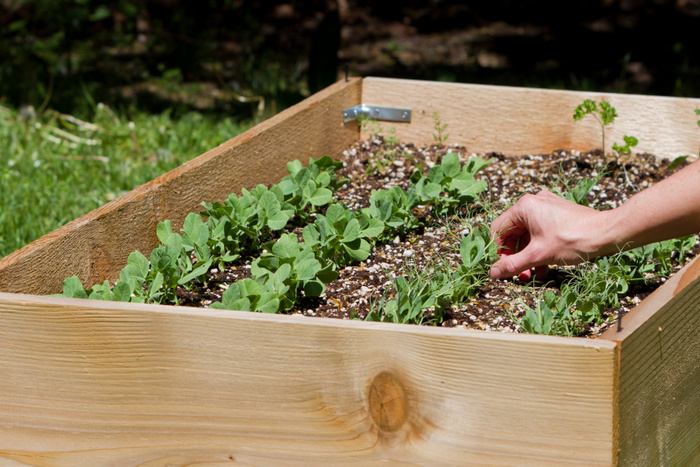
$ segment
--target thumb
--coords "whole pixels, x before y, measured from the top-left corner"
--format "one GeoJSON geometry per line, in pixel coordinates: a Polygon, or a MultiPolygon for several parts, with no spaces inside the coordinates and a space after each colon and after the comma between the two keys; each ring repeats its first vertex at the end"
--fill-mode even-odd
{"type": "Polygon", "coordinates": [[[490,271],[490,276],[494,279],[503,279],[512,277],[530,269],[533,265],[524,251],[510,255],[502,255],[500,259],[493,264],[490,271]]]}

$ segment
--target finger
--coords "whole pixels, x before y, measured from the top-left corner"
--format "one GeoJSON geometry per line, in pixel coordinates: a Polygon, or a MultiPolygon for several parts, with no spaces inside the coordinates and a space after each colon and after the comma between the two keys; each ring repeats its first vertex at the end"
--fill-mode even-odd
{"type": "Polygon", "coordinates": [[[535,195],[537,196],[545,198],[548,197],[560,198],[559,196],[555,194],[548,190],[541,190],[535,195]]]}
{"type": "Polygon", "coordinates": [[[518,216],[517,210],[511,208],[499,216],[491,225],[490,229],[492,238],[498,243],[501,240],[510,236],[518,236],[528,230],[518,216]]]}
{"type": "Polygon", "coordinates": [[[519,238],[509,237],[505,237],[507,238],[501,239],[500,246],[497,242],[497,253],[502,254],[508,255],[517,253],[520,248],[521,250],[520,244],[523,243],[519,238]]]}
{"type": "Polygon", "coordinates": [[[544,281],[550,268],[547,266],[538,266],[534,268],[534,274],[532,269],[528,269],[519,273],[518,276],[518,280],[522,282],[528,282],[532,280],[540,281],[544,281]]]}
{"type": "MultiPolygon", "coordinates": [[[[534,266],[529,259],[527,254],[524,251],[520,253],[509,255],[502,255],[500,259],[493,264],[490,272],[490,276],[495,279],[504,279],[513,277],[522,273],[529,274],[524,272],[530,270],[530,268],[534,266]]],[[[525,276],[529,279],[530,276],[525,276]]]]}
{"type": "Polygon", "coordinates": [[[528,269],[524,271],[523,271],[518,274],[518,279],[522,282],[528,282],[533,278],[532,269],[528,269]]]}

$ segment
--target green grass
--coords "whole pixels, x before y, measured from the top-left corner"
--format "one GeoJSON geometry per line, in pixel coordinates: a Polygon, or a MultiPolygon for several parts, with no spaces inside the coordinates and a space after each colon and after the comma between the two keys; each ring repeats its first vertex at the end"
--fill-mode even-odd
{"type": "Polygon", "coordinates": [[[136,111],[118,115],[105,105],[97,105],[89,123],[70,116],[49,111],[36,118],[24,118],[17,110],[0,106],[0,257],[7,255],[43,235],[197,156],[249,128],[253,123],[209,117],[196,113],[189,113],[177,118],[172,117],[169,112],[153,115],[136,111]]]}

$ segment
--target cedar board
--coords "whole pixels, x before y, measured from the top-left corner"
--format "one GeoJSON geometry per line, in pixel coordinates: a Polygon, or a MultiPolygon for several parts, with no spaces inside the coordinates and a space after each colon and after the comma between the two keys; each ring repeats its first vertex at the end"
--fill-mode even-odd
{"type": "Polygon", "coordinates": [[[700,262],[693,261],[624,318],[622,333],[612,330],[597,340],[492,333],[387,324],[54,298],[40,295],[59,291],[63,278],[77,273],[86,285],[116,277],[131,250],[147,253],[156,245],[155,224],[169,218],[177,225],[202,201],[218,200],[257,183],[275,183],[284,173],[287,160],[338,154],[360,137],[357,123],[342,124],[342,109],[362,103],[413,109],[411,124],[390,124],[401,139],[421,143],[432,141],[434,110],[449,124],[450,141],[463,143],[474,152],[495,150],[512,154],[599,147],[600,131],[593,120],[573,123],[572,110],[586,97],[609,100],[621,114],[605,141],[618,141],[624,133],[640,137],[639,149],[665,157],[698,153],[700,137],[693,112],[700,100],[366,78],[336,84],[216,148],[0,260],[0,465],[144,465],[185,464],[222,465],[236,462],[258,465],[456,464],[533,465],[688,465],[700,462],[700,284],[700,262]]]}

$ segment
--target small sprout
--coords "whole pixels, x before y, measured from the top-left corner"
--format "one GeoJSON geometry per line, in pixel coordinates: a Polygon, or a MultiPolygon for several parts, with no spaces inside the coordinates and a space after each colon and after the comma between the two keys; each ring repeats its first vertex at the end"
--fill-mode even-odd
{"type": "Polygon", "coordinates": [[[438,112],[434,111],[432,116],[434,123],[434,130],[433,137],[437,145],[438,149],[442,149],[449,136],[446,132],[448,125],[441,122],[441,118],[438,112]]]}
{"type": "Polygon", "coordinates": [[[612,147],[613,151],[615,151],[616,155],[616,163],[618,163],[621,156],[626,154],[630,154],[631,148],[635,147],[638,143],[638,139],[636,137],[624,135],[623,137],[625,144],[621,146],[616,143],[614,143],[612,147]]]}

